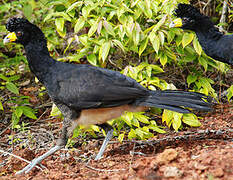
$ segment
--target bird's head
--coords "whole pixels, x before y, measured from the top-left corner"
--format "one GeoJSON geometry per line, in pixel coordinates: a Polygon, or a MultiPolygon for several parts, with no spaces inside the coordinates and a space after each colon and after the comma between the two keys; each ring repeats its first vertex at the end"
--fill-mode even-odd
{"type": "Polygon", "coordinates": [[[44,36],[41,30],[36,26],[30,23],[27,19],[21,18],[10,18],[6,24],[6,28],[10,33],[3,39],[4,44],[11,42],[19,43],[23,45],[27,45],[30,42],[41,40],[43,39],[44,41],[44,36]]]}
{"type": "MultiPolygon", "coordinates": [[[[191,5],[187,4],[184,4],[180,3],[179,5],[178,3],[178,8],[176,9],[174,14],[177,18],[170,24],[170,27],[181,27],[183,29],[194,30],[198,27],[199,27],[200,20],[202,20],[204,16],[201,14],[199,10],[191,5]]],[[[203,24],[202,25],[203,27],[203,24]]]]}

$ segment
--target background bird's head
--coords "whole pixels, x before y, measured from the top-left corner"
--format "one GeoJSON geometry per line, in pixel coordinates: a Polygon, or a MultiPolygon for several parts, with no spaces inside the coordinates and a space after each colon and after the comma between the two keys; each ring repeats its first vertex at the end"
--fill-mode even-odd
{"type": "Polygon", "coordinates": [[[202,22],[208,17],[201,14],[199,10],[191,5],[187,4],[184,4],[180,3],[179,5],[178,3],[178,8],[176,9],[174,15],[178,18],[173,21],[170,25],[170,27],[181,27],[182,29],[195,30],[200,28],[200,26],[203,26],[202,22]]]}
{"type": "Polygon", "coordinates": [[[19,43],[25,46],[30,42],[35,42],[40,41],[45,39],[43,34],[41,30],[36,26],[35,25],[30,23],[27,19],[21,18],[10,18],[6,24],[6,29],[11,32],[4,38],[4,44],[11,42],[19,43]]]}

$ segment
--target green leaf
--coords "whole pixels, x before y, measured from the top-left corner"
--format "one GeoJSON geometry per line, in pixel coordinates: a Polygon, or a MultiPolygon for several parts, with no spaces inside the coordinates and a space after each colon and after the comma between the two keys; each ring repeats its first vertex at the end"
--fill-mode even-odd
{"type": "Polygon", "coordinates": [[[140,57],[143,51],[144,51],[147,46],[149,38],[148,37],[142,41],[140,46],[139,49],[139,55],[140,57]]]}
{"type": "Polygon", "coordinates": [[[25,106],[21,106],[22,110],[23,110],[23,114],[28,117],[33,119],[37,119],[37,117],[36,117],[32,108],[25,106]]]}
{"type": "Polygon", "coordinates": [[[15,84],[14,84],[11,82],[6,82],[6,88],[13,93],[18,95],[19,93],[19,91],[15,84]]]}
{"type": "Polygon", "coordinates": [[[146,8],[144,12],[147,17],[147,18],[151,18],[152,16],[152,10],[147,8],[146,8]]]}
{"type": "Polygon", "coordinates": [[[143,131],[139,128],[138,127],[135,131],[136,135],[140,137],[142,139],[143,139],[145,132],[143,131]]]}
{"type": "Polygon", "coordinates": [[[230,85],[232,86],[228,89],[227,90],[227,96],[229,102],[230,100],[233,96],[233,85],[230,85]]]}
{"type": "Polygon", "coordinates": [[[164,66],[167,62],[167,56],[165,54],[161,54],[160,57],[160,63],[164,66]]]}
{"type": "Polygon", "coordinates": [[[67,13],[74,9],[74,8],[82,6],[83,2],[81,1],[80,1],[73,3],[71,6],[70,5],[66,11],[67,13]]]}
{"type": "Polygon", "coordinates": [[[4,110],[1,100],[0,103],[0,110],[4,110]]]}
{"type": "Polygon", "coordinates": [[[140,126],[139,121],[135,118],[133,118],[131,122],[133,126],[138,127],[140,126]]]}
{"type": "Polygon", "coordinates": [[[182,121],[186,124],[187,124],[193,127],[197,127],[201,126],[201,124],[198,119],[197,116],[196,116],[193,114],[184,114],[183,117],[182,121]]]}
{"type": "Polygon", "coordinates": [[[96,54],[91,54],[87,56],[87,59],[89,63],[95,66],[97,65],[97,59],[95,55],[96,54]]]}
{"type": "Polygon", "coordinates": [[[110,42],[108,41],[109,42],[105,42],[101,47],[99,52],[100,54],[100,56],[103,62],[105,62],[106,59],[109,53],[110,47],[110,42]]]}
{"type": "Polygon", "coordinates": [[[51,109],[50,116],[56,117],[54,116],[60,116],[58,117],[62,116],[62,114],[55,104],[52,105],[52,111],[51,109]]]}
{"type": "Polygon", "coordinates": [[[57,30],[62,31],[64,30],[64,21],[65,23],[64,18],[56,18],[55,21],[55,23],[57,30]]]}
{"type": "Polygon", "coordinates": [[[115,33],[113,28],[112,25],[105,20],[103,24],[105,29],[106,29],[107,33],[113,35],[111,36],[115,36],[115,33]]]}
{"type": "Polygon", "coordinates": [[[115,44],[119,47],[120,47],[123,52],[125,52],[125,48],[121,42],[121,41],[115,39],[113,40],[112,40],[114,44],[115,44]]]}
{"type": "Polygon", "coordinates": [[[166,131],[164,131],[164,130],[159,128],[159,127],[154,125],[150,125],[149,128],[154,131],[160,133],[166,133],[166,131]]]}
{"type": "Polygon", "coordinates": [[[95,24],[92,24],[92,25],[88,32],[88,37],[91,37],[96,31],[98,26],[99,20],[97,20],[93,23],[95,24]]]}
{"type": "Polygon", "coordinates": [[[123,133],[119,135],[118,138],[119,142],[122,143],[124,138],[124,133],[123,133]]]}
{"type": "Polygon", "coordinates": [[[77,33],[84,27],[85,21],[83,17],[80,17],[77,21],[74,27],[74,32],[77,33]]]}
{"type": "Polygon", "coordinates": [[[204,67],[205,71],[207,71],[208,65],[207,60],[200,56],[198,59],[200,64],[204,67]]]}
{"type": "Polygon", "coordinates": [[[131,139],[136,138],[137,137],[136,133],[134,129],[131,129],[129,133],[128,134],[128,138],[131,139]]]}
{"type": "Polygon", "coordinates": [[[162,122],[166,122],[167,126],[170,127],[173,117],[173,112],[169,110],[167,110],[165,109],[162,116],[162,122]]]}
{"type": "Polygon", "coordinates": [[[194,37],[194,34],[192,33],[184,33],[182,40],[182,42],[183,48],[187,46],[187,45],[191,43],[194,37]]]}
{"type": "Polygon", "coordinates": [[[140,35],[138,30],[134,29],[133,30],[132,36],[135,47],[136,46],[137,46],[139,42],[140,38],[140,35]]]}
{"type": "Polygon", "coordinates": [[[127,112],[123,115],[122,116],[123,120],[125,121],[127,125],[132,126],[132,123],[131,122],[133,118],[133,113],[131,112],[127,112]]]}
{"type": "Polygon", "coordinates": [[[157,35],[153,32],[151,32],[149,36],[150,42],[151,42],[154,49],[157,54],[158,54],[159,49],[160,45],[160,40],[157,35]]]}
{"type": "Polygon", "coordinates": [[[173,112],[173,119],[174,117],[172,125],[176,132],[177,130],[178,132],[179,127],[180,128],[182,120],[181,122],[181,119],[183,115],[182,113],[173,112]]]}
{"type": "Polygon", "coordinates": [[[198,40],[197,41],[197,37],[195,37],[193,41],[193,44],[194,48],[198,55],[201,55],[202,51],[202,48],[198,40]]]}
{"type": "Polygon", "coordinates": [[[23,113],[23,109],[22,106],[18,106],[17,108],[16,106],[15,113],[18,119],[19,118],[21,117],[23,113]]]}
{"type": "Polygon", "coordinates": [[[68,21],[72,22],[70,21],[72,21],[71,17],[67,14],[63,12],[53,12],[55,13],[50,13],[45,17],[44,22],[46,22],[48,20],[53,19],[50,17],[62,17],[68,21]]]}
{"type": "Polygon", "coordinates": [[[187,78],[188,87],[189,86],[191,86],[189,85],[197,80],[197,76],[195,75],[193,75],[189,74],[187,78]]]}
{"type": "Polygon", "coordinates": [[[159,30],[158,35],[160,39],[161,45],[163,46],[165,39],[164,33],[160,31],[159,30]]]}
{"type": "Polygon", "coordinates": [[[18,125],[19,119],[14,111],[12,114],[12,127],[15,128],[16,128],[17,123],[18,125]]]}
{"type": "Polygon", "coordinates": [[[163,15],[163,16],[156,25],[155,24],[152,30],[152,32],[154,32],[155,33],[160,27],[161,26],[164,24],[167,17],[167,15],[163,15]]]}

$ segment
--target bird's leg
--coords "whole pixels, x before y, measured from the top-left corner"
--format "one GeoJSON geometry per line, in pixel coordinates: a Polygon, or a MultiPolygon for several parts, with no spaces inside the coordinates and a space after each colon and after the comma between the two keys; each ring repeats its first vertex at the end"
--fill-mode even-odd
{"type": "Polygon", "coordinates": [[[96,157],[95,156],[95,160],[97,160],[101,159],[104,152],[106,148],[106,147],[111,139],[112,139],[113,134],[113,130],[114,131],[112,127],[106,123],[101,125],[100,125],[105,131],[106,132],[107,132],[106,136],[100,149],[96,157]]]}
{"type": "Polygon", "coordinates": [[[74,128],[76,128],[72,126],[72,120],[79,115],[77,113],[70,110],[71,109],[65,109],[68,111],[64,112],[65,108],[63,106],[63,109],[59,109],[63,112],[64,117],[62,130],[61,135],[56,144],[56,146],[52,147],[49,151],[42,155],[32,160],[30,164],[29,164],[24,168],[16,173],[16,175],[18,175],[24,173],[28,173],[29,171],[43,160],[57,151],[65,147],[65,146],[67,142],[69,137],[73,131],[74,128]]]}

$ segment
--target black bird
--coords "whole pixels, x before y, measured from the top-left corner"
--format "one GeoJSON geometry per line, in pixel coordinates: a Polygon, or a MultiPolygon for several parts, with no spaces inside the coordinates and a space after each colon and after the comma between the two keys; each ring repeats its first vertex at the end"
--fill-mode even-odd
{"type": "MultiPolygon", "coordinates": [[[[28,62],[30,68],[33,73],[46,88],[50,97],[60,110],[64,116],[62,131],[61,136],[56,145],[45,154],[33,160],[30,164],[16,174],[27,173],[37,164],[47,157],[65,146],[69,137],[77,125],[99,124],[103,124],[107,121],[121,116],[124,111],[130,111],[134,112],[147,110],[150,106],[167,109],[183,113],[190,113],[189,108],[196,110],[207,111],[211,110],[211,105],[210,98],[200,93],[180,91],[152,91],[145,88],[133,79],[117,72],[102,68],[86,65],[77,65],[56,61],[50,56],[47,47],[47,43],[44,35],[38,27],[27,20],[22,18],[11,18],[6,25],[6,29],[11,32],[4,39],[4,43],[13,42],[19,43],[23,45],[25,49],[28,62]]],[[[112,128],[107,134],[106,138],[96,159],[100,158],[108,142],[112,135],[112,128]]]]}
{"type": "Polygon", "coordinates": [[[202,47],[205,53],[212,58],[218,61],[220,61],[228,64],[233,65],[233,35],[225,35],[218,30],[208,16],[201,14],[199,10],[191,5],[187,4],[184,4],[180,3],[175,11],[174,15],[178,18],[173,21],[170,25],[170,27],[181,27],[182,29],[191,30],[195,32],[202,47]]]}

